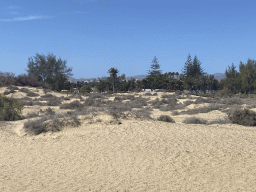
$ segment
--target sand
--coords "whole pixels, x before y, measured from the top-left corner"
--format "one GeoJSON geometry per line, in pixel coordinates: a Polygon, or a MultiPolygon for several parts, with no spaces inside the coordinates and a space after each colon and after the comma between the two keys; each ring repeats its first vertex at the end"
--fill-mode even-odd
{"type": "MultiPolygon", "coordinates": [[[[80,127],[66,127],[62,131],[54,133],[46,133],[35,136],[24,134],[22,127],[25,120],[10,122],[0,122],[0,192],[26,192],[79,191],[83,192],[90,191],[133,191],[137,192],[144,191],[256,191],[256,128],[230,124],[196,125],[182,123],[182,120],[190,115],[172,116],[176,123],[171,123],[149,120],[145,121],[137,120],[121,120],[122,124],[114,124],[106,123],[109,119],[107,115],[100,118],[104,121],[91,123],[84,121],[80,127]]],[[[219,111],[213,111],[206,114],[196,114],[197,117],[216,119],[222,118],[225,114],[219,111]]],[[[162,114],[171,114],[171,112],[164,112],[155,109],[151,116],[156,117],[162,114]]]]}

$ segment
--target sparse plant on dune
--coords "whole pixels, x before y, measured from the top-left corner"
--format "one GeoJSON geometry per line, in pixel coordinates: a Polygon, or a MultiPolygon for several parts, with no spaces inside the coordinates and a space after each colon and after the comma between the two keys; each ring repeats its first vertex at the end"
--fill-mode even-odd
{"type": "Polygon", "coordinates": [[[190,117],[185,119],[184,118],[183,123],[188,124],[207,124],[207,120],[202,119],[200,118],[194,117],[190,117]]]}
{"type": "Polygon", "coordinates": [[[159,121],[163,121],[166,122],[175,123],[175,122],[170,116],[164,115],[162,115],[156,119],[159,121]]]}
{"type": "Polygon", "coordinates": [[[56,132],[61,131],[64,126],[71,126],[76,127],[80,125],[81,124],[80,122],[75,115],[67,116],[61,115],[55,114],[57,115],[50,115],[44,116],[39,119],[33,120],[28,120],[28,121],[24,123],[24,127],[25,132],[33,135],[37,135],[44,132],[56,132]]]}

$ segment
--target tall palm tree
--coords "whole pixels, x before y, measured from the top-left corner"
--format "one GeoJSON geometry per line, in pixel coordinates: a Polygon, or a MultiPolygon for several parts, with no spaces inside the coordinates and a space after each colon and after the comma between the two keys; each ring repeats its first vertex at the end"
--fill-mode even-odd
{"type": "Polygon", "coordinates": [[[109,76],[113,78],[113,94],[114,92],[115,79],[117,78],[117,73],[119,73],[118,69],[114,68],[110,68],[108,71],[108,73],[111,75],[109,76]]]}

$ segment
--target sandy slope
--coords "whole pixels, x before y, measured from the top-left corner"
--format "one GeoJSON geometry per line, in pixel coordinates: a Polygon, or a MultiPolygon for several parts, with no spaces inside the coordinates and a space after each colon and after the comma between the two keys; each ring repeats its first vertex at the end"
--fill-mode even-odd
{"type": "MultiPolygon", "coordinates": [[[[91,124],[85,121],[78,128],[66,127],[62,132],[42,134],[37,136],[22,135],[22,127],[25,120],[13,122],[1,122],[0,127],[0,191],[26,192],[43,191],[49,192],[54,191],[154,191],[256,191],[256,128],[229,124],[221,125],[188,125],[182,123],[182,119],[189,116],[181,115],[173,117],[177,123],[171,123],[152,121],[128,120],[122,120],[122,124],[107,124],[105,121],[91,124]]],[[[218,111],[213,111],[207,114],[200,114],[203,118],[217,119],[224,115],[218,111]]],[[[152,116],[156,117],[164,113],[155,109],[152,116]]]]}

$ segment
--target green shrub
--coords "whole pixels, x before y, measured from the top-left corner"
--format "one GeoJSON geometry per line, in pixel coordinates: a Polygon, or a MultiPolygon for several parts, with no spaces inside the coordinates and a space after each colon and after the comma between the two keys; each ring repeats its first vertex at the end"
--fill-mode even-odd
{"type": "Polygon", "coordinates": [[[175,122],[170,116],[164,115],[162,115],[156,119],[159,121],[163,121],[166,122],[175,123],[175,122]]]}
{"type": "Polygon", "coordinates": [[[231,114],[229,116],[230,121],[234,124],[237,124],[247,126],[256,126],[256,113],[248,109],[243,109],[245,110],[236,110],[231,114]]]}
{"type": "Polygon", "coordinates": [[[188,117],[190,118],[185,118],[187,119],[183,120],[183,123],[188,124],[207,124],[207,120],[201,119],[202,118],[192,117],[188,117]]]}
{"type": "Polygon", "coordinates": [[[19,102],[17,102],[19,101],[13,98],[10,98],[3,96],[0,94],[0,120],[3,121],[13,121],[22,119],[25,118],[21,116],[22,108],[23,110],[24,104],[19,102]]]}
{"type": "Polygon", "coordinates": [[[89,93],[93,91],[89,85],[87,85],[81,88],[80,89],[79,91],[82,93],[89,93]]]}

